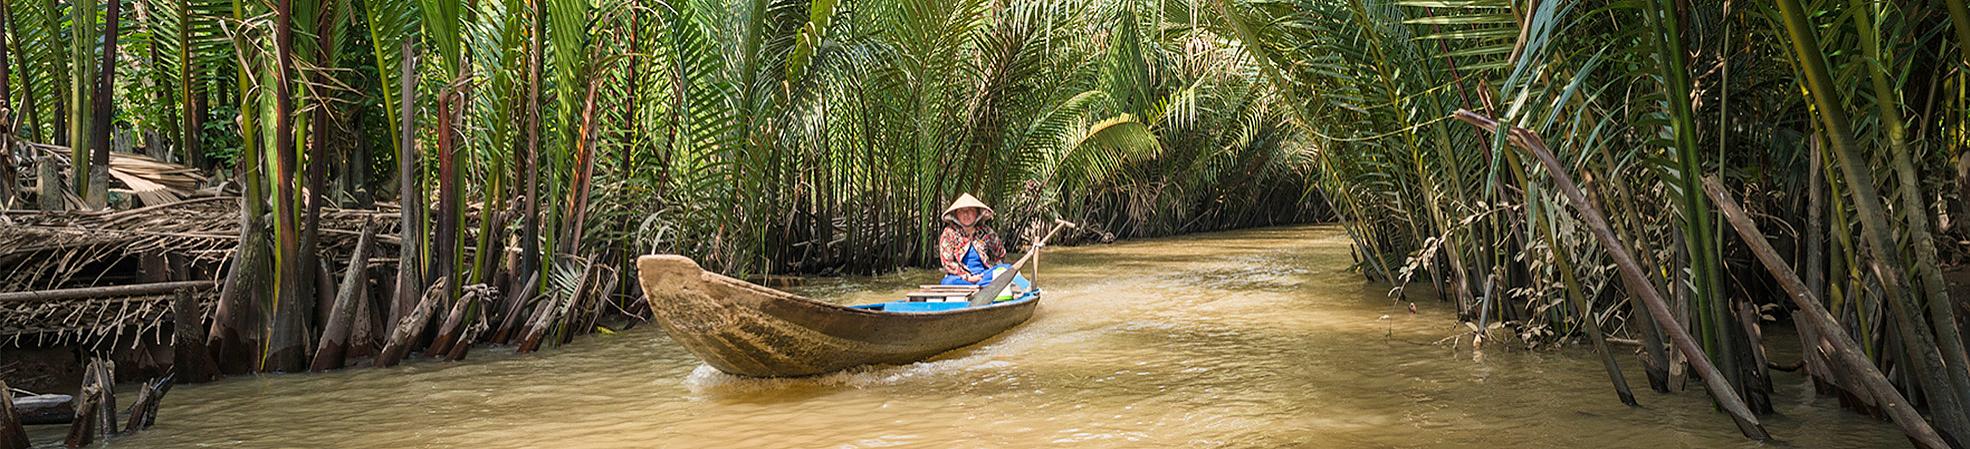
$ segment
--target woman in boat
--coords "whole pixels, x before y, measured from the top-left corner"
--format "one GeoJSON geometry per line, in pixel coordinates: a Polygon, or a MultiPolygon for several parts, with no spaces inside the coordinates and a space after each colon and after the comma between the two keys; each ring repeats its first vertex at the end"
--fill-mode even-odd
{"type": "Polygon", "coordinates": [[[985,285],[991,282],[999,268],[1009,267],[1003,261],[1006,251],[996,232],[983,223],[993,217],[993,211],[981,201],[969,194],[963,194],[949,206],[943,214],[944,226],[938,241],[938,253],[945,276],[940,283],[947,285],[985,285]]]}

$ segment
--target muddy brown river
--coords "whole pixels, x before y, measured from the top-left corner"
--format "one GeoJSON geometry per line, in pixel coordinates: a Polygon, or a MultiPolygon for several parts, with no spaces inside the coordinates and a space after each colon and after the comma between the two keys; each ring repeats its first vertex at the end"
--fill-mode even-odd
{"type": "MultiPolygon", "coordinates": [[[[247,377],[177,388],[165,401],[156,428],[112,445],[133,448],[413,448],[880,448],[1137,448],[1582,447],[1675,448],[1782,447],[1808,448],[1907,447],[1892,425],[1839,409],[1834,398],[1816,398],[1801,376],[1778,372],[1777,413],[1763,418],[1781,444],[1748,443],[1698,389],[1669,395],[1639,390],[1640,409],[1618,403],[1593,355],[1583,348],[1526,352],[1493,346],[1480,360],[1467,347],[1437,342],[1462,330],[1449,306],[1423,299],[1416,315],[1347,268],[1351,262],[1347,238],[1335,226],[1254,230],[1049,250],[1038,281],[1049,293],[1032,320],[992,340],[920,363],[791,380],[741,380],[705,367],[652,326],[578,339],[573,345],[528,355],[482,348],[460,363],[416,362],[394,369],[358,369],[326,374],[247,377]]],[[[848,302],[873,302],[935,278],[928,270],[885,276],[824,281],[801,292],[848,302]]],[[[1622,348],[1630,382],[1646,388],[1635,357],[1622,348]]],[[[37,429],[37,439],[53,442],[60,429],[37,429]]],[[[1783,339],[1792,331],[1773,329],[1767,333],[1783,339]]]]}

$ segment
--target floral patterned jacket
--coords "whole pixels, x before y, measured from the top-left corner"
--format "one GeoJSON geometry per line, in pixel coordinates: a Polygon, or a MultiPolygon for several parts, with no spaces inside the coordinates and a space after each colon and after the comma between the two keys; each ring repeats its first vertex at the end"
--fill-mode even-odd
{"type": "Polygon", "coordinates": [[[1003,261],[1006,251],[996,232],[988,226],[980,225],[974,226],[970,233],[965,232],[961,226],[946,223],[938,241],[938,252],[944,272],[953,275],[965,275],[970,274],[963,261],[966,251],[971,245],[976,244],[978,251],[988,267],[1003,261]]]}

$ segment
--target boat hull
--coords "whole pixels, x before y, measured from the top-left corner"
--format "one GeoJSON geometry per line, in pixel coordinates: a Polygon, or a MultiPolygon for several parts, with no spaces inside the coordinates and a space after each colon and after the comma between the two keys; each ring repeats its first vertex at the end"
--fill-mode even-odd
{"type": "Polygon", "coordinates": [[[1037,297],[949,311],[900,313],[843,307],[764,287],[703,270],[688,258],[672,255],[651,255],[638,258],[639,279],[655,319],[671,338],[713,367],[731,374],[753,377],[791,377],[817,375],[862,365],[910,363],[987,339],[1029,319],[1038,305],[1037,297]]]}

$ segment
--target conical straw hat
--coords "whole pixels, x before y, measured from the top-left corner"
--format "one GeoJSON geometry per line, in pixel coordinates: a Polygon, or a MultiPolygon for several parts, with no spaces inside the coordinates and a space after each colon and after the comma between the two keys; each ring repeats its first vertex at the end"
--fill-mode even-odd
{"type": "Polygon", "coordinates": [[[978,220],[981,222],[992,217],[993,213],[992,209],[980,200],[967,193],[962,195],[958,198],[944,211],[943,216],[944,220],[956,222],[953,213],[955,211],[966,208],[977,208],[982,210],[978,220]]]}

